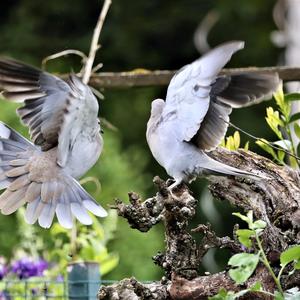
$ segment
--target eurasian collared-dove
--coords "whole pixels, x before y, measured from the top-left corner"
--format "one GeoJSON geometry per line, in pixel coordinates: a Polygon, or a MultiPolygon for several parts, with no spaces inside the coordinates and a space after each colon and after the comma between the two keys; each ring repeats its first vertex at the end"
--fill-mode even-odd
{"type": "Polygon", "coordinates": [[[205,175],[230,175],[260,178],[254,174],[221,163],[211,158],[208,153],[219,145],[227,130],[229,118],[232,108],[243,107],[252,102],[261,100],[276,90],[280,81],[277,74],[237,74],[229,76],[217,75],[235,52],[244,47],[244,42],[235,41],[222,44],[194,62],[184,67],[175,74],[170,83],[167,92],[166,101],[159,99],[152,101],[151,115],[147,125],[146,135],[149,146],[154,157],[160,165],[164,167],[168,174],[175,179],[175,183],[170,186],[170,190],[182,182],[189,182],[198,176],[205,175]]]}
{"type": "Polygon", "coordinates": [[[25,103],[17,112],[24,124],[28,126],[33,144],[5,124],[0,123],[0,188],[5,190],[0,197],[0,207],[2,214],[8,215],[14,212],[23,205],[27,203],[25,218],[28,223],[33,224],[38,220],[40,226],[47,228],[51,226],[55,213],[60,224],[66,228],[71,228],[73,223],[73,215],[82,223],[87,225],[91,224],[92,220],[87,211],[104,218],[107,213],[80,185],[76,180],[88,171],[97,161],[102,150],[103,142],[100,132],[100,127],[98,119],[98,102],[88,86],[82,83],[80,79],[74,75],[70,75],[68,80],[64,81],[50,74],[10,59],[0,59],[0,89],[4,98],[12,101],[25,103]]]}

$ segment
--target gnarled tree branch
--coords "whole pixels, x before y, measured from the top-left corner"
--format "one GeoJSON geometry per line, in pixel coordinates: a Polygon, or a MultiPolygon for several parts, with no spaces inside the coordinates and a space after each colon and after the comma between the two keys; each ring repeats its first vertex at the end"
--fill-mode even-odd
{"type": "MultiPolygon", "coordinates": [[[[237,242],[227,237],[218,237],[209,226],[201,224],[194,230],[203,233],[203,238],[199,245],[192,237],[188,225],[190,220],[194,217],[197,201],[184,184],[171,194],[167,188],[167,183],[156,177],[154,181],[158,189],[158,193],[143,203],[137,194],[130,193],[130,204],[125,204],[118,200],[115,207],[120,215],[127,219],[132,227],[144,232],[148,230],[161,220],[165,223],[166,245],[165,251],[154,256],[154,261],[164,269],[166,277],[162,282],[155,282],[152,287],[153,295],[149,294],[149,286],[138,284],[139,292],[132,288],[132,284],[127,286],[131,291],[136,298],[128,298],[121,296],[120,291],[124,291],[123,282],[112,287],[104,287],[100,290],[99,299],[204,299],[217,293],[221,286],[234,292],[251,286],[258,281],[262,283],[264,290],[272,293],[276,289],[275,284],[267,269],[260,263],[255,272],[243,286],[236,285],[230,278],[227,272],[221,272],[213,275],[199,276],[198,270],[202,259],[209,248],[216,247],[228,248],[234,253],[244,250],[237,242]],[[114,292],[118,294],[121,298],[109,298],[114,292]],[[160,294],[160,298],[156,298],[158,291],[164,291],[160,294]]],[[[258,174],[266,179],[255,180],[233,177],[222,177],[212,176],[208,178],[210,190],[214,196],[246,211],[253,210],[255,217],[265,221],[267,226],[262,235],[263,247],[274,270],[278,270],[280,253],[288,247],[300,243],[300,181],[299,172],[288,167],[279,166],[268,159],[248,151],[230,151],[220,148],[211,153],[214,158],[227,164],[258,174]]],[[[284,288],[300,286],[299,277],[299,272],[295,272],[292,277],[283,276],[282,284],[284,288]]],[[[260,293],[246,295],[243,299],[271,299],[268,295],[260,293]]]]}

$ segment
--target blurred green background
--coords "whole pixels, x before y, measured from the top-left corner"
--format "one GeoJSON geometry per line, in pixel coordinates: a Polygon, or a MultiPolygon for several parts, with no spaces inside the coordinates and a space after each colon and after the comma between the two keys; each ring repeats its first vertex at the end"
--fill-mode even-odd
{"type": "MultiPolygon", "coordinates": [[[[273,0],[183,0],[153,0],[149,1],[133,0],[129,1],[113,0],[112,4],[101,35],[101,47],[96,58],[96,63],[104,63],[103,71],[125,71],[137,68],[156,69],[177,69],[200,56],[193,43],[193,35],[198,25],[208,12],[213,10],[219,13],[219,19],[209,34],[208,41],[211,46],[230,40],[237,39],[246,41],[246,49],[236,54],[227,66],[232,67],[259,66],[276,65],[281,51],[273,46],[270,39],[270,33],[276,29],[272,19],[273,0]]],[[[145,198],[153,196],[155,192],[152,182],[153,176],[159,175],[166,180],[167,175],[152,158],[145,139],[146,124],[150,109],[150,103],[154,98],[165,98],[166,88],[153,87],[112,90],[101,90],[105,97],[100,103],[100,115],[117,127],[117,132],[104,127],[105,147],[100,159],[88,175],[95,176],[101,181],[102,189],[100,195],[95,195],[94,186],[90,184],[85,186],[104,206],[111,204],[116,196],[126,201],[128,191],[136,191],[145,198]]],[[[97,0],[53,0],[49,1],[29,0],[0,1],[0,55],[13,57],[39,67],[44,57],[65,49],[76,49],[88,53],[91,37],[102,3],[97,0]]],[[[120,258],[118,266],[106,276],[106,279],[119,279],[130,276],[135,276],[141,280],[151,280],[160,278],[162,271],[152,263],[151,257],[159,250],[163,250],[163,227],[159,225],[148,233],[141,233],[130,229],[127,223],[119,219],[114,238],[107,244],[109,251],[118,252],[120,258]]],[[[192,185],[195,196],[202,199],[194,225],[209,220],[220,235],[230,234],[235,220],[231,216],[232,209],[227,204],[211,199],[204,188],[206,184],[205,180],[199,180],[192,185]]],[[[237,111],[232,114],[232,122],[255,135],[271,138],[271,134],[264,121],[266,103],[261,105],[237,111]]],[[[8,216],[0,215],[0,255],[10,257],[19,246],[23,237],[22,228],[14,215],[8,216]]],[[[80,70],[80,59],[76,57],[68,57],[49,62],[48,70],[52,72],[67,72],[80,70]]],[[[14,112],[16,105],[1,101],[0,119],[25,134],[27,130],[20,123],[14,112]]],[[[207,254],[207,269],[213,272],[225,266],[227,253],[220,250],[207,254]]],[[[38,229],[37,234],[43,237],[47,252],[54,246],[53,236],[46,230],[38,229]]],[[[251,150],[257,151],[253,141],[249,144],[251,150]]],[[[248,138],[242,136],[243,144],[248,138]]]]}

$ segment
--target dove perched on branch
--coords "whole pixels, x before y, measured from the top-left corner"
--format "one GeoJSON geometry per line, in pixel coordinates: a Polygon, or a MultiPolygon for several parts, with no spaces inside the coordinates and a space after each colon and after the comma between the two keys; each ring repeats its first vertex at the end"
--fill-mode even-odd
{"type": "Polygon", "coordinates": [[[32,143],[4,124],[0,122],[0,188],[5,190],[0,197],[0,207],[2,214],[8,215],[14,212],[21,206],[27,203],[25,218],[28,223],[32,224],[38,221],[40,226],[47,228],[51,226],[55,213],[60,224],[66,228],[71,228],[73,223],[73,215],[82,223],[88,225],[93,222],[87,211],[104,218],[108,213],[75,181],[88,171],[97,161],[102,150],[103,142],[100,132],[100,126],[98,118],[98,103],[90,88],[74,75],[70,75],[68,80],[64,81],[50,74],[10,59],[0,59],[0,90],[3,97],[9,100],[23,103],[22,107],[16,110],[24,124],[28,126],[32,143]]]}
{"type": "Polygon", "coordinates": [[[151,115],[147,125],[146,135],[148,144],[154,157],[158,162],[175,181],[170,187],[171,189],[183,182],[189,182],[199,176],[208,175],[229,175],[249,177],[258,180],[259,176],[230,166],[217,161],[209,156],[209,152],[217,147],[225,135],[228,126],[229,116],[233,108],[243,107],[269,96],[276,90],[280,82],[277,74],[261,74],[245,73],[223,76],[218,74],[234,53],[244,47],[244,42],[234,41],[223,44],[207,53],[199,59],[190,64],[185,66],[175,74],[170,83],[167,92],[166,101],[159,99],[152,101],[151,115]]]}

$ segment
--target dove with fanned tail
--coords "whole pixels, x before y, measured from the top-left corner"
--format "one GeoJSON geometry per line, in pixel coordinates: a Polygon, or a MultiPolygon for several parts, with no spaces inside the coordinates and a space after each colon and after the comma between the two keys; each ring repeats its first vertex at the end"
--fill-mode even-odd
{"type": "Polygon", "coordinates": [[[70,75],[68,80],[64,81],[48,73],[14,60],[4,58],[0,58],[0,90],[2,97],[11,101],[24,103],[22,107],[18,108],[17,112],[23,123],[29,127],[31,142],[3,123],[0,123],[0,188],[5,190],[0,196],[0,205],[1,213],[5,215],[13,213],[22,205],[26,205],[25,220],[32,225],[38,220],[39,225],[45,228],[50,227],[56,214],[59,223],[66,228],[72,228],[74,215],[81,223],[88,225],[93,223],[88,211],[103,218],[108,214],[104,208],[93,199],[80,185],[77,180],[89,170],[97,161],[101,153],[103,144],[98,117],[98,103],[90,88],[74,75],[70,75]]]}

